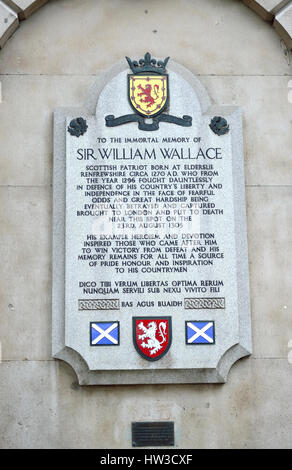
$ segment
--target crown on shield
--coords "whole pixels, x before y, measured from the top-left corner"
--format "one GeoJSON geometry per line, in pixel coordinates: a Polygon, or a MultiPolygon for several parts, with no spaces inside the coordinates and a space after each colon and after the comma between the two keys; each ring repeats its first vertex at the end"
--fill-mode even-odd
{"type": "Polygon", "coordinates": [[[165,58],[165,60],[163,61],[158,61],[155,59],[151,58],[151,54],[148,52],[144,55],[144,59],[140,59],[139,62],[135,61],[131,61],[130,57],[126,57],[126,59],[133,73],[136,74],[146,72],[152,72],[156,73],[161,74],[165,72],[165,69],[169,59],[169,57],[165,58]]]}

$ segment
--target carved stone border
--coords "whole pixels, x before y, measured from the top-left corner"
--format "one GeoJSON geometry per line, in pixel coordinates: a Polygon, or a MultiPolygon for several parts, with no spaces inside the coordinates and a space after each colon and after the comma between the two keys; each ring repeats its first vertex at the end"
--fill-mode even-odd
{"type": "Polygon", "coordinates": [[[120,308],[120,303],[119,299],[79,299],[78,302],[78,310],[81,311],[102,310],[119,310],[120,308]]]}
{"type": "Polygon", "coordinates": [[[224,297],[220,298],[210,298],[205,297],[201,298],[185,298],[184,301],[184,308],[187,309],[225,309],[225,299],[224,297]]]}

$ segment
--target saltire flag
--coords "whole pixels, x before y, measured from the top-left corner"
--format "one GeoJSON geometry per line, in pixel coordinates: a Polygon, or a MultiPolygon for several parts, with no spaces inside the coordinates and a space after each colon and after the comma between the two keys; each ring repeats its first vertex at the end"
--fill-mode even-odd
{"type": "Polygon", "coordinates": [[[186,321],[186,344],[215,344],[215,326],[214,321],[186,321]]]}
{"type": "Polygon", "coordinates": [[[90,322],[90,346],[118,346],[120,342],[119,333],[119,321],[112,322],[114,321],[101,321],[97,322],[90,322]]]}

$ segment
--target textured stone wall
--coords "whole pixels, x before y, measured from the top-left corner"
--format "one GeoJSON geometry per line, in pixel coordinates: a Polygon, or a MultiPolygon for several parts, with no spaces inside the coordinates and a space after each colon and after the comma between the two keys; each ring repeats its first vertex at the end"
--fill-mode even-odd
{"type": "MultiPolygon", "coordinates": [[[[270,21],[290,49],[292,49],[292,4],[291,0],[242,0],[244,3],[258,14],[266,21],[270,21]]],[[[1,49],[19,25],[18,19],[22,20],[26,19],[38,9],[49,1],[47,0],[0,0],[0,47],[1,49]]]]}
{"type": "MultiPolygon", "coordinates": [[[[0,215],[1,231],[0,336],[2,356],[0,367],[0,447],[118,448],[131,446],[130,422],[134,420],[175,420],[177,447],[200,448],[220,447],[292,447],[292,365],[288,361],[288,343],[292,338],[291,292],[292,146],[292,73],[289,50],[283,50],[275,30],[239,0],[167,0],[167,10],[165,0],[54,0],[47,3],[20,26],[0,52],[0,77],[2,88],[0,139],[0,215]],[[127,55],[139,58],[147,50],[160,57],[170,56],[199,76],[215,103],[243,105],[249,256],[254,356],[238,362],[231,371],[226,385],[78,387],[73,370],[65,364],[51,359],[51,285],[52,117],[54,107],[82,105],[88,89],[99,72],[127,55]]],[[[20,12],[9,10],[9,35],[18,24],[18,15],[28,2],[14,1],[20,12]]],[[[289,5],[277,14],[282,25],[289,11],[289,5]]],[[[253,2],[273,12],[273,2],[253,2]]]]}

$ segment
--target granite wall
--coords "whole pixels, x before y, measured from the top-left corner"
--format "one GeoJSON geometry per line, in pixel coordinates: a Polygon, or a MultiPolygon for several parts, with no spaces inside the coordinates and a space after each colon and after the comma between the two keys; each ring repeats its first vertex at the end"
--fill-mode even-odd
{"type": "MultiPolygon", "coordinates": [[[[0,448],[90,448],[131,448],[130,422],[134,420],[174,420],[176,429],[176,446],[182,448],[235,448],[292,447],[292,317],[291,269],[292,247],[291,235],[292,215],[292,71],[288,39],[284,44],[271,25],[238,0],[52,0],[23,22],[10,39],[6,29],[5,46],[0,52],[0,77],[2,88],[0,139],[0,211],[1,233],[0,333],[1,349],[0,378],[0,448]],[[54,107],[82,105],[88,89],[99,72],[127,55],[139,58],[148,50],[158,57],[170,56],[199,76],[215,103],[243,105],[249,256],[254,356],[238,362],[231,370],[227,385],[197,385],[78,387],[73,370],[64,363],[51,359],[51,233],[52,203],[52,115],[54,107]]],[[[284,2],[248,2],[258,4],[274,17],[288,11],[292,3],[273,11],[272,5],[284,2]]],[[[8,19],[11,32],[25,16],[25,6],[14,0],[20,10],[8,19]]]]}

